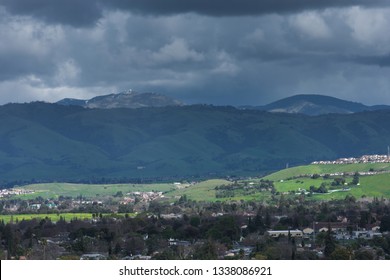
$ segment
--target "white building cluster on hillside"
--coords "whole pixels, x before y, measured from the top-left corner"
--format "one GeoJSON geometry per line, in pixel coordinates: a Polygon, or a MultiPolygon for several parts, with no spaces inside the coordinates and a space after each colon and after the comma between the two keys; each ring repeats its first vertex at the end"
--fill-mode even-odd
{"type": "Polygon", "coordinates": [[[21,195],[34,193],[35,192],[31,190],[19,189],[13,188],[11,189],[6,189],[0,190],[0,198],[12,196],[17,195],[21,195]]]}
{"type": "Polygon", "coordinates": [[[342,158],[332,161],[315,161],[310,164],[313,164],[317,165],[336,164],[345,164],[366,163],[390,163],[390,157],[387,155],[363,155],[362,157],[358,158],[352,158],[354,157],[348,158],[342,158]]]}

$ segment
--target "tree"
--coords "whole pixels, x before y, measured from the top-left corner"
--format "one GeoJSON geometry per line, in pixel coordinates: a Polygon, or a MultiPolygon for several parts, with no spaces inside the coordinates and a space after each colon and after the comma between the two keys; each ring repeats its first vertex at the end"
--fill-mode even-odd
{"type": "Polygon", "coordinates": [[[120,244],[118,243],[120,242],[117,242],[114,248],[114,254],[118,255],[122,250],[122,248],[120,244]]]}
{"type": "Polygon", "coordinates": [[[266,227],[266,228],[270,228],[271,226],[271,221],[272,223],[271,218],[271,216],[269,211],[267,210],[265,214],[265,219],[264,223],[266,227]]]}
{"type": "Polygon", "coordinates": [[[312,179],[316,179],[320,178],[320,175],[318,174],[313,174],[311,177],[312,179]]]}
{"type": "Polygon", "coordinates": [[[359,250],[355,252],[355,259],[358,260],[373,260],[375,256],[374,255],[371,251],[364,249],[359,249],[359,250]]]}
{"type": "Polygon", "coordinates": [[[359,172],[356,172],[353,177],[352,184],[353,185],[358,185],[359,183],[359,174],[360,176],[359,172]]]}
{"type": "Polygon", "coordinates": [[[207,232],[208,237],[209,237],[215,240],[219,240],[223,242],[228,243],[232,242],[234,240],[238,240],[240,236],[240,230],[238,226],[237,222],[234,216],[224,216],[216,220],[215,222],[210,228],[207,232]]]}
{"type": "Polygon", "coordinates": [[[126,204],[120,204],[118,207],[118,213],[132,213],[134,210],[132,205],[126,204]]]}
{"type": "Polygon", "coordinates": [[[328,230],[326,233],[324,243],[325,241],[325,245],[324,254],[327,258],[330,258],[331,254],[335,251],[336,247],[336,244],[332,234],[330,226],[328,226],[328,230]]]}
{"type": "Polygon", "coordinates": [[[337,186],[344,185],[345,183],[345,179],[343,178],[335,178],[333,182],[330,184],[333,186],[337,186]]]}
{"type": "Polygon", "coordinates": [[[10,223],[9,223],[5,226],[4,231],[4,237],[6,247],[8,254],[7,258],[10,259],[10,257],[15,255],[16,251],[16,246],[17,246],[14,234],[14,231],[10,223]]]}
{"type": "Polygon", "coordinates": [[[362,211],[361,210],[360,215],[359,227],[364,228],[366,228],[367,225],[371,223],[371,214],[367,211],[362,211]]]}
{"type": "Polygon", "coordinates": [[[322,183],[318,189],[317,191],[320,193],[327,193],[328,191],[324,183],[322,183]]]}
{"type": "Polygon", "coordinates": [[[121,191],[117,191],[115,195],[113,196],[116,197],[123,197],[123,192],[121,191]]]}
{"type": "Polygon", "coordinates": [[[333,260],[349,260],[351,257],[351,253],[347,248],[343,247],[339,246],[341,247],[336,247],[334,251],[330,254],[330,258],[333,260]]]}
{"type": "Polygon", "coordinates": [[[380,229],[381,232],[385,232],[390,231],[390,215],[384,215],[381,220],[380,229]]]}
{"type": "Polygon", "coordinates": [[[250,218],[248,224],[248,228],[249,232],[254,232],[258,230],[262,235],[265,232],[266,228],[265,223],[264,225],[263,219],[261,215],[257,214],[254,218],[255,219],[250,218]]]}
{"type": "Polygon", "coordinates": [[[209,240],[195,250],[193,255],[193,259],[206,260],[210,260],[217,259],[218,256],[216,247],[215,242],[209,240]]]}

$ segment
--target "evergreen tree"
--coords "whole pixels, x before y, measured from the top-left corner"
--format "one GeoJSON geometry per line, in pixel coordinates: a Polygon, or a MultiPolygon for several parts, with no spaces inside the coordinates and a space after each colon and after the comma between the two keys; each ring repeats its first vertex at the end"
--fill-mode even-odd
{"type": "Polygon", "coordinates": [[[330,257],[333,252],[334,252],[336,248],[336,244],[333,236],[331,231],[330,224],[328,227],[328,231],[326,232],[325,239],[325,244],[324,255],[328,258],[330,257]]]}
{"type": "Polygon", "coordinates": [[[352,184],[354,185],[358,185],[359,183],[359,172],[356,172],[353,177],[352,184]]]}

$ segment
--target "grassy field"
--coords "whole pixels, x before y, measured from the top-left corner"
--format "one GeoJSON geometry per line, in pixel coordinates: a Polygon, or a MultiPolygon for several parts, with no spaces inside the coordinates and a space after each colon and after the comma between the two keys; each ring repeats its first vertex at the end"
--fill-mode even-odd
{"type": "Polygon", "coordinates": [[[362,195],[379,197],[381,196],[388,197],[389,199],[390,195],[390,174],[378,174],[380,175],[361,177],[360,181],[361,187],[360,185],[361,192],[356,194],[362,195]]]}
{"type": "Polygon", "coordinates": [[[231,182],[226,180],[215,179],[213,180],[209,180],[205,181],[186,187],[187,188],[178,189],[166,195],[172,198],[179,197],[185,195],[190,199],[198,201],[214,201],[216,200],[215,195],[215,187],[218,186],[223,185],[227,185],[231,184],[231,182]]]}
{"type": "MultiPolygon", "coordinates": [[[[185,195],[190,199],[198,201],[213,201],[246,200],[265,201],[272,196],[269,192],[258,192],[248,195],[242,190],[234,190],[234,197],[220,198],[216,198],[216,193],[215,186],[228,185],[233,183],[225,180],[208,180],[203,182],[170,192],[166,196],[173,199],[185,195]]],[[[344,199],[346,195],[352,195],[358,198],[365,197],[385,197],[390,198],[390,173],[367,176],[360,176],[360,186],[344,186],[334,187],[341,190],[343,187],[350,188],[350,190],[323,194],[314,194],[311,198],[321,200],[344,199]]],[[[296,192],[300,190],[309,190],[312,185],[318,188],[322,183],[326,183],[328,189],[335,178],[326,179],[322,178],[313,179],[311,178],[299,178],[286,180],[286,178],[300,175],[300,173],[288,173],[289,177],[273,182],[277,191],[282,193],[291,191],[296,192]]],[[[367,171],[371,168],[363,165],[355,165],[354,168],[350,165],[345,165],[346,169],[339,165],[338,168],[329,168],[325,169],[330,173],[337,172],[354,172],[356,167],[361,171],[367,171]]],[[[350,183],[353,177],[346,177],[346,183],[350,183]]],[[[385,167],[381,163],[375,166],[377,169],[385,167]]],[[[280,171],[277,175],[280,178],[280,171]]],[[[306,170],[303,168],[297,170],[306,170]]]]}
{"type": "MultiPolygon", "coordinates": [[[[317,194],[313,195],[313,199],[343,199],[347,194],[352,195],[357,198],[366,197],[383,197],[390,198],[390,173],[383,174],[379,174],[366,176],[360,176],[360,185],[356,186],[345,186],[346,188],[350,188],[350,190],[346,192],[338,192],[322,194],[317,194]]],[[[301,189],[309,190],[312,185],[318,188],[322,183],[326,183],[328,188],[333,180],[333,178],[328,179],[320,178],[314,179],[307,177],[303,178],[289,179],[288,178],[305,174],[310,174],[306,171],[314,171],[313,166],[305,166],[297,168],[290,168],[290,170],[284,170],[266,177],[269,179],[279,179],[274,183],[277,191],[282,192],[297,191],[301,189]],[[299,173],[303,171],[304,173],[299,173]]],[[[365,165],[361,164],[355,165],[336,165],[328,166],[325,168],[315,170],[321,172],[313,172],[316,173],[353,172],[358,171],[368,171],[369,167],[375,166],[374,170],[388,170],[388,164],[371,164],[365,165]]],[[[347,183],[352,182],[352,177],[350,176],[345,178],[347,183]]],[[[338,188],[341,189],[342,185],[338,188]]]]}
{"type": "Polygon", "coordinates": [[[165,197],[172,199],[185,195],[190,199],[200,201],[210,201],[215,200],[215,186],[232,184],[230,181],[217,179],[213,179],[193,184],[183,184],[179,185],[171,184],[109,184],[105,185],[91,184],[80,184],[58,183],[36,184],[21,187],[21,189],[31,190],[35,193],[17,196],[19,197],[17,198],[26,199],[34,198],[40,196],[44,198],[58,198],[60,195],[65,196],[76,197],[81,195],[84,197],[100,197],[110,195],[115,195],[118,191],[122,191],[123,194],[140,191],[141,192],[147,192],[151,191],[160,192],[164,192],[165,197]]]}
{"type": "Polygon", "coordinates": [[[390,163],[371,163],[367,164],[359,163],[360,164],[326,165],[313,165],[299,166],[281,170],[264,177],[264,179],[273,180],[273,181],[282,180],[296,176],[315,174],[327,174],[341,172],[367,172],[371,169],[378,171],[390,171],[390,163]]]}
{"type": "MultiPolygon", "coordinates": [[[[9,223],[10,221],[15,222],[19,222],[24,220],[39,219],[44,219],[48,218],[49,219],[53,222],[55,222],[59,221],[61,217],[67,221],[74,219],[84,220],[85,219],[92,219],[93,215],[92,213],[61,213],[59,214],[26,214],[4,215],[0,215],[0,220],[2,220],[6,223],[9,223]]],[[[130,212],[129,216],[134,216],[137,214],[131,213],[130,212]]],[[[109,216],[113,214],[111,214],[103,214],[103,216],[109,216]]],[[[126,214],[116,214],[115,215],[123,216],[126,214]]]]}
{"type": "Polygon", "coordinates": [[[62,196],[66,196],[75,197],[82,195],[84,197],[95,197],[109,195],[114,195],[120,190],[124,195],[125,193],[141,191],[143,192],[156,191],[166,192],[167,191],[174,190],[175,188],[174,184],[108,184],[104,185],[98,184],[81,184],[59,183],[49,183],[45,184],[38,184],[28,185],[20,188],[33,191],[35,192],[31,194],[24,195],[18,196],[21,198],[28,199],[40,196],[44,198],[57,198],[62,195],[62,196]]]}
{"type": "Polygon", "coordinates": [[[316,179],[306,178],[300,178],[296,179],[287,180],[279,181],[275,181],[274,184],[277,191],[282,192],[298,191],[299,189],[304,190],[309,190],[310,186],[314,185],[317,189],[323,182],[328,183],[332,183],[330,182],[334,180],[325,180],[321,178],[316,179]]]}
{"type": "Polygon", "coordinates": [[[215,189],[217,186],[228,185],[234,184],[230,181],[225,180],[217,179],[206,181],[181,189],[175,191],[169,194],[172,198],[176,197],[180,197],[186,195],[188,199],[199,201],[205,201],[209,202],[214,201],[235,201],[244,200],[248,201],[252,200],[259,201],[264,201],[272,195],[268,192],[253,191],[253,193],[248,194],[245,190],[241,189],[234,190],[234,197],[229,197],[217,198],[215,189]]]}
{"type": "MultiPolygon", "coordinates": [[[[192,184],[132,184],[116,184],[98,185],[59,183],[39,184],[29,185],[22,188],[28,190],[33,190],[35,193],[19,196],[17,198],[27,199],[40,196],[44,198],[58,198],[60,195],[74,197],[80,196],[94,198],[101,196],[114,195],[120,191],[124,194],[130,192],[143,191],[141,192],[154,191],[164,192],[165,197],[173,201],[184,195],[189,199],[197,201],[253,200],[260,201],[267,200],[271,195],[269,192],[234,190],[234,197],[217,198],[215,187],[223,185],[229,185],[233,183],[226,180],[214,179],[192,184]]],[[[329,188],[334,178],[325,179],[321,178],[313,179],[309,177],[299,177],[303,175],[314,174],[324,174],[375,170],[376,171],[385,171],[390,170],[390,164],[386,163],[375,163],[373,164],[356,164],[334,165],[312,165],[302,166],[285,169],[267,176],[262,179],[273,180],[275,187],[278,192],[297,192],[300,190],[309,190],[310,186],[318,187],[325,182],[329,188]]],[[[339,192],[323,194],[314,194],[313,199],[342,199],[348,194],[359,198],[363,196],[370,197],[386,197],[390,198],[390,173],[367,176],[360,176],[360,186],[351,186],[351,190],[347,192],[339,192]]],[[[352,181],[352,177],[345,177],[347,183],[352,181]]]]}

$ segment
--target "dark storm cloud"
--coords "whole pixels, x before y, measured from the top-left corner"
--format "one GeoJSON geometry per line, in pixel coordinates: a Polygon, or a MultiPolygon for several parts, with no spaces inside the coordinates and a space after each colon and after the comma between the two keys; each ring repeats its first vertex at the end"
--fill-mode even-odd
{"type": "Polygon", "coordinates": [[[20,0],[0,0],[0,5],[6,8],[8,12],[18,15],[31,16],[49,23],[60,24],[64,24],[74,26],[87,26],[95,23],[98,19],[102,17],[102,8],[97,0],[20,0]]]}
{"type": "Polygon", "coordinates": [[[310,9],[321,9],[325,8],[357,6],[367,7],[390,6],[390,1],[386,0],[211,0],[131,0],[127,1],[123,0],[46,0],[0,0],[0,5],[6,8],[7,11],[15,15],[25,15],[34,17],[49,23],[62,24],[74,26],[86,26],[95,24],[103,15],[104,9],[125,10],[140,14],[163,15],[168,15],[184,13],[193,13],[211,16],[240,16],[255,15],[292,13],[310,9]]]}
{"type": "Polygon", "coordinates": [[[53,73],[55,69],[54,65],[48,62],[45,62],[36,57],[29,55],[22,54],[18,54],[17,56],[4,55],[0,55],[0,65],[7,65],[7,67],[0,67],[0,81],[4,81],[8,80],[15,79],[28,75],[33,74],[43,76],[49,76],[49,73],[53,73]]]}
{"type": "Polygon", "coordinates": [[[113,7],[124,9],[146,14],[173,14],[194,12],[199,14],[215,16],[231,16],[254,15],[259,15],[271,13],[281,13],[296,12],[308,9],[319,9],[332,7],[365,6],[376,6],[389,5],[389,1],[385,0],[211,0],[163,0],[133,0],[129,1],[117,0],[107,2],[113,7]]]}
{"type": "Polygon", "coordinates": [[[353,62],[361,64],[370,65],[374,65],[382,67],[390,67],[390,52],[389,54],[381,55],[361,56],[357,56],[350,59],[353,62]]]}
{"type": "Polygon", "coordinates": [[[87,98],[131,88],[139,92],[152,91],[168,95],[189,103],[210,103],[220,105],[261,105],[298,93],[318,93],[370,104],[389,103],[390,75],[390,39],[388,31],[390,24],[390,8],[375,8],[388,5],[390,1],[295,0],[239,0],[179,0],[122,0],[0,0],[0,65],[7,65],[0,69],[0,103],[38,100],[55,101],[66,97],[87,98]]]}

